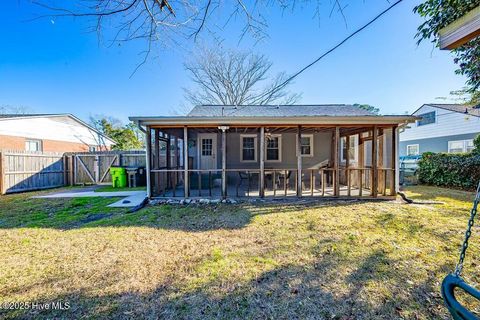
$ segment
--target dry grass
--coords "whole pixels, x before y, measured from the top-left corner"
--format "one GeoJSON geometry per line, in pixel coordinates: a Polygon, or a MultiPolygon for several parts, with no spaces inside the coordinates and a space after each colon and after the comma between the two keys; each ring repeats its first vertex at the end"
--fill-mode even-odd
{"type": "MultiPolygon", "coordinates": [[[[72,307],[66,311],[50,310],[38,311],[26,310],[0,311],[0,317],[51,318],[155,318],[176,319],[234,318],[385,319],[449,319],[439,294],[439,285],[443,276],[453,268],[466,223],[473,194],[424,186],[410,188],[408,194],[419,200],[436,200],[444,204],[419,204],[407,205],[395,202],[320,202],[314,205],[270,205],[168,206],[149,207],[135,213],[104,207],[115,199],[84,199],[60,200],[28,199],[31,194],[0,197],[0,301],[68,301],[72,307]]],[[[480,272],[475,264],[480,242],[478,237],[473,239],[465,268],[469,280],[478,283],[480,272]]]]}

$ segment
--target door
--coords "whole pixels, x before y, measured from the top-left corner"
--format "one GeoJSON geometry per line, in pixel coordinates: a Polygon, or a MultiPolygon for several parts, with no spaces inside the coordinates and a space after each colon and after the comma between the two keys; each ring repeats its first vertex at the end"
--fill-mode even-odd
{"type": "Polygon", "coordinates": [[[205,170],[212,169],[216,169],[217,167],[216,155],[217,151],[217,134],[199,134],[198,152],[199,154],[199,168],[205,170]]]}

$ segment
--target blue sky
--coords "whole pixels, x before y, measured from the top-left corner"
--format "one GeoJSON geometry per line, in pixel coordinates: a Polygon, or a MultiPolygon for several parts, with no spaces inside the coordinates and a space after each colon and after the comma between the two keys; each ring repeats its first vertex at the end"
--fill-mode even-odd
{"type": "MultiPolygon", "coordinates": [[[[21,106],[38,113],[73,113],[86,120],[92,114],[104,114],[114,116],[124,121],[131,115],[170,115],[184,110],[183,87],[192,86],[182,65],[196,45],[190,42],[181,48],[172,45],[157,50],[154,56],[130,78],[131,73],[142,59],[139,53],[145,46],[139,42],[110,47],[98,43],[97,34],[86,31],[91,23],[83,19],[57,18],[26,21],[38,14],[39,9],[25,0],[7,1],[0,13],[0,105],[21,106]]],[[[301,103],[365,103],[378,106],[384,114],[411,112],[426,102],[441,102],[435,98],[448,96],[450,91],[464,87],[465,78],[454,74],[455,67],[450,52],[440,51],[427,42],[417,46],[414,37],[417,26],[423,21],[411,11],[420,1],[405,0],[402,3],[370,27],[297,78],[290,90],[302,93],[301,103]]],[[[248,37],[238,43],[238,24],[234,22],[225,30],[219,32],[219,36],[225,39],[224,46],[228,48],[236,47],[264,54],[274,63],[273,72],[293,73],[316,58],[389,5],[387,1],[376,0],[352,1],[346,9],[347,28],[340,14],[329,15],[330,7],[324,6],[320,20],[312,16],[311,7],[299,8],[293,13],[270,8],[265,13],[268,23],[268,37],[256,44],[248,37]]],[[[210,41],[206,32],[198,42],[204,44],[210,41]]]]}

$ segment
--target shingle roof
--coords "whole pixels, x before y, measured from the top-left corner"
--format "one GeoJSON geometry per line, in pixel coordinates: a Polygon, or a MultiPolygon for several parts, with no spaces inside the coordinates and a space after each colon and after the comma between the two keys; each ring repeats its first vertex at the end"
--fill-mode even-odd
{"type": "Polygon", "coordinates": [[[480,107],[478,106],[472,106],[461,104],[425,104],[428,106],[447,110],[460,113],[467,114],[475,116],[480,117],[480,107]]]}
{"type": "Polygon", "coordinates": [[[327,116],[375,116],[374,113],[361,109],[354,105],[336,104],[330,104],[328,105],[246,105],[234,106],[212,105],[199,105],[194,107],[187,116],[190,117],[274,117],[327,116]]]}

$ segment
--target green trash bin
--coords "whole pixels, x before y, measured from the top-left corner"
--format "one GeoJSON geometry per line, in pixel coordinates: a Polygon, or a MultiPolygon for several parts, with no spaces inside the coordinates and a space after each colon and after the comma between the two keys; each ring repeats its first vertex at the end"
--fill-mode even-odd
{"type": "Polygon", "coordinates": [[[126,169],[122,167],[110,167],[110,172],[112,179],[112,186],[115,188],[123,188],[127,187],[127,180],[126,169]]]}

